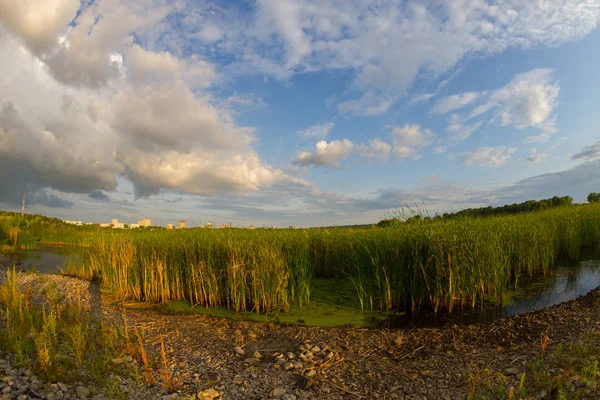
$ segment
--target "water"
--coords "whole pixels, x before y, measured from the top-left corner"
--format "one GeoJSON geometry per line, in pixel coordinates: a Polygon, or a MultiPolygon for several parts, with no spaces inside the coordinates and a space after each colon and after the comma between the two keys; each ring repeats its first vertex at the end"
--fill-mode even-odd
{"type": "Polygon", "coordinates": [[[370,326],[381,328],[439,326],[455,323],[465,323],[491,321],[496,319],[541,309],[578,298],[585,295],[600,286],[600,261],[586,261],[570,266],[564,266],[555,268],[550,276],[521,281],[517,290],[509,294],[509,298],[502,304],[487,302],[481,305],[474,310],[469,309],[462,312],[450,315],[446,314],[414,314],[394,315],[381,321],[371,321],[370,326]]]}
{"type": "Polygon", "coordinates": [[[21,264],[17,266],[18,269],[33,272],[33,271],[44,274],[60,274],[62,269],[71,262],[74,258],[76,259],[80,257],[75,249],[70,247],[62,247],[38,246],[38,248],[34,250],[25,250],[21,251],[16,255],[21,264]]]}

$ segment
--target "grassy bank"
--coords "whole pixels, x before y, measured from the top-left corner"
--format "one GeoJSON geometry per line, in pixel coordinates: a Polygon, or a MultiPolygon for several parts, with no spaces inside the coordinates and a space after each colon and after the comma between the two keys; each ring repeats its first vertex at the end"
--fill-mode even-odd
{"type": "Polygon", "coordinates": [[[428,308],[451,311],[458,307],[472,307],[484,297],[502,300],[506,291],[517,286],[521,278],[546,275],[556,263],[579,260],[582,250],[600,248],[600,205],[583,205],[512,216],[427,221],[402,225],[398,227],[363,230],[342,229],[330,230],[263,230],[249,231],[240,229],[160,231],[86,231],[84,242],[92,249],[84,263],[70,268],[69,273],[89,279],[98,278],[120,298],[164,303],[170,300],[184,300],[195,306],[226,307],[234,311],[270,312],[287,309],[293,304],[301,306],[311,301],[312,278],[343,278],[351,281],[361,306],[365,309],[391,310],[428,308]]]}

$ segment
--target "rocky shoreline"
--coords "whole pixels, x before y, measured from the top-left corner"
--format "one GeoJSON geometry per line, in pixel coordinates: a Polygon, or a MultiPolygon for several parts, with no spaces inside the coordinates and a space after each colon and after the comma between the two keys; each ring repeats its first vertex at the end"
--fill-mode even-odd
{"type": "MultiPolygon", "coordinates": [[[[85,309],[91,311],[108,326],[124,326],[124,314],[130,330],[138,329],[144,332],[144,345],[150,357],[159,357],[163,340],[169,370],[178,385],[171,390],[162,385],[160,368],[153,370],[155,384],[140,386],[124,377],[118,389],[122,399],[256,399],[269,398],[288,399],[461,399],[478,392],[479,387],[497,381],[508,391],[523,386],[523,381],[532,387],[524,398],[556,398],[556,394],[538,384],[534,368],[540,359],[540,345],[548,374],[563,374],[558,357],[558,347],[590,340],[589,344],[594,351],[600,348],[600,290],[596,290],[584,297],[549,308],[488,323],[432,328],[386,330],[325,328],[294,325],[263,324],[197,315],[169,314],[163,308],[146,304],[117,302],[94,283],[57,275],[19,274],[19,285],[35,287],[39,293],[50,284],[62,293],[77,293],[85,309]]],[[[43,382],[30,371],[12,367],[10,355],[4,355],[0,361],[0,373],[4,374],[0,399],[23,399],[30,398],[55,399],[112,398],[101,388],[43,382]]],[[[595,369],[593,380],[585,380],[569,375],[565,386],[582,398],[598,398],[598,373],[595,369]]],[[[593,355],[569,358],[575,368],[581,362],[597,363],[593,355]]],[[[141,369],[139,361],[126,359],[119,361],[141,369]]],[[[497,398],[488,395],[479,398],[497,398]]]]}

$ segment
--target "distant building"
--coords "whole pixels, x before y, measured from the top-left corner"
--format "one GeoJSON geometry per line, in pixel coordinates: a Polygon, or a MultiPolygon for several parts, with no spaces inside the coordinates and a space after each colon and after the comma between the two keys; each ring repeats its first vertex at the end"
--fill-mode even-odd
{"type": "Polygon", "coordinates": [[[98,225],[100,225],[100,227],[110,227],[111,225],[107,223],[102,223],[98,225]]]}
{"type": "Polygon", "coordinates": [[[167,224],[166,227],[167,230],[171,230],[173,229],[173,225],[171,224],[167,224]]]}
{"type": "Polygon", "coordinates": [[[213,224],[212,226],[212,222],[208,222],[205,224],[205,228],[210,228],[208,229],[212,228],[213,224]]]}
{"type": "Polygon", "coordinates": [[[77,225],[82,225],[82,221],[76,221],[64,220],[66,221],[62,221],[68,224],[77,225]]]}
{"type": "Polygon", "coordinates": [[[186,222],[183,220],[181,220],[178,222],[177,229],[185,229],[186,227],[186,222]]]}
{"type": "Polygon", "coordinates": [[[116,222],[118,223],[113,223],[112,226],[114,229],[123,229],[125,228],[125,224],[123,223],[116,222]]]}
{"type": "Polygon", "coordinates": [[[138,224],[129,224],[129,228],[132,229],[138,228],[141,226],[138,224]]]}
{"type": "Polygon", "coordinates": [[[253,230],[255,230],[255,226],[251,225],[246,229],[253,230]]]}
{"type": "Polygon", "coordinates": [[[146,218],[139,221],[138,220],[138,225],[141,227],[150,227],[151,225],[151,220],[146,218]]]}
{"type": "Polygon", "coordinates": [[[111,225],[114,226],[118,224],[119,223],[118,219],[114,218],[111,221],[111,225]]]}

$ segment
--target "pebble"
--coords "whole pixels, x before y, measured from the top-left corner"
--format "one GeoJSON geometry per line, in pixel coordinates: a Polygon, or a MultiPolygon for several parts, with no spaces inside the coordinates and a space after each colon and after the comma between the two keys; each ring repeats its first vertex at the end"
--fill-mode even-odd
{"type": "Polygon", "coordinates": [[[76,389],[76,392],[79,397],[83,398],[87,398],[88,395],[89,397],[90,392],[88,388],[82,386],[78,386],[76,389]]]}
{"type": "Polygon", "coordinates": [[[221,394],[214,389],[213,388],[209,388],[200,392],[197,394],[198,400],[212,400],[221,396],[221,394]]]}
{"type": "Polygon", "coordinates": [[[512,367],[505,369],[504,373],[506,374],[504,375],[512,376],[519,375],[520,372],[519,368],[515,367],[512,367]]]}
{"type": "Polygon", "coordinates": [[[257,351],[254,352],[252,357],[256,359],[261,359],[263,356],[257,351]]]}
{"type": "Polygon", "coordinates": [[[286,364],[285,362],[284,368],[285,370],[289,370],[294,369],[294,364],[291,362],[287,362],[286,364]]]}
{"type": "Polygon", "coordinates": [[[260,360],[257,358],[248,358],[247,360],[246,358],[244,362],[250,365],[258,365],[260,364],[260,360]]]}
{"type": "Polygon", "coordinates": [[[243,356],[245,355],[245,352],[241,347],[237,346],[233,348],[234,352],[234,353],[238,355],[243,356]]]}
{"type": "Polygon", "coordinates": [[[282,388],[276,388],[272,390],[271,394],[271,398],[279,399],[280,398],[284,395],[286,394],[286,389],[282,388]]]}

